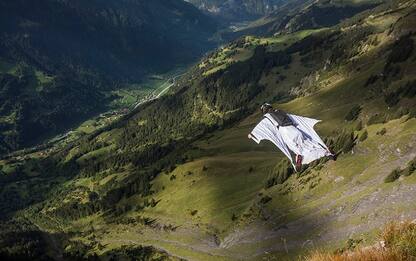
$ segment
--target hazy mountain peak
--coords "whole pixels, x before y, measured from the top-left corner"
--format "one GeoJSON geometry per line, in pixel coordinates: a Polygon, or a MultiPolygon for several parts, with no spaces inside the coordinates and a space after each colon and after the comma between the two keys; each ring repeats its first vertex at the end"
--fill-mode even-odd
{"type": "Polygon", "coordinates": [[[222,0],[224,1],[216,0],[185,0],[188,2],[192,3],[200,9],[225,21],[230,22],[238,22],[255,19],[268,14],[272,12],[282,5],[289,1],[285,0],[222,0]]]}

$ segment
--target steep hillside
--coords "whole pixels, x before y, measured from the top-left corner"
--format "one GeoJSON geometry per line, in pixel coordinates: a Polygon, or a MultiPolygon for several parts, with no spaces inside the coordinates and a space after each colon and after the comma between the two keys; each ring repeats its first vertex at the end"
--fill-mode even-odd
{"type": "Polygon", "coordinates": [[[366,10],[374,8],[377,5],[387,1],[380,0],[348,1],[328,1],[324,0],[314,1],[291,1],[284,5],[278,7],[271,13],[233,32],[224,34],[224,38],[234,38],[243,35],[251,34],[254,35],[267,35],[291,33],[307,29],[315,29],[333,26],[348,18],[366,10]]]}
{"type": "Polygon", "coordinates": [[[141,0],[127,1],[67,1],[43,0],[34,2],[25,0],[11,1],[0,2],[0,153],[35,144],[54,133],[65,129],[77,122],[103,110],[115,97],[110,91],[136,83],[140,83],[146,75],[164,72],[180,65],[184,65],[193,61],[215,44],[208,41],[217,28],[215,22],[191,5],[180,0],[158,1],[145,1],[141,0]]]}
{"type": "Polygon", "coordinates": [[[138,78],[145,72],[161,70],[196,57],[203,51],[207,44],[207,40],[215,30],[215,25],[212,20],[202,14],[191,5],[178,0],[160,1],[119,1],[115,2],[98,0],[87,3],[83,1],[67,1],[43,0],[35,4],[30,1],[21,0],[17,1],[1,1],[1,40],[2,45],[1,56],[13,60],[20,58],[38,66],[47,72],[55,72],[61,69],[81,67],[77,70],[85,73],[98,72],[100,77],[107,77],[111,79],[138,78]]]}
{"type": "Polygon", "coordinates": [[[114,124],[69,145],[49,152],[37,152],[1,161],[0,214],[8,230],[0,230],[0,254],[8,257],[25,254],[40,258],[45,255],[71,258],[131,254],[202,260],[233,260],[292,259],[313,249],[343,250],[354,244],[370,244],[381,225],[393,219],[415,219],[416,207],[414,202],[416,142],[416,62],[415,41],[416,5],[411,1],[403,0],[384,5],[332,27],[306,30],[268,37],[244,37],[208,55],[182,78],[167,95],[143,105],[114,124]],[[338,155],[338,160],[329,162],[325,159],[313,163],[297,174],[293,172],[276,148],[266,142],[258,145],[247,139],[247,135],[261,117],[257,106],[266,101],[293,113],[323,120],[316,128],[338,155]]]}

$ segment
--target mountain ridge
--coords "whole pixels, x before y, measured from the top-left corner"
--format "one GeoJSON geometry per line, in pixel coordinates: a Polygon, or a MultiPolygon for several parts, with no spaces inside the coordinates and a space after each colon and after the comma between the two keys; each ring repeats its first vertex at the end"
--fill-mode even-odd
{"type": "Polygon", "coordinates": [[[250,23],[246,26],[232,32],[227,32],[223,34],[226,39],[233,39],[239,36],[248,34],[262,36],[269,36],[275,34],[279,34],[292,33],[306,28],[311,29],[315,29],[329,27],[338,24],[343,20],[351,17],[366,10],[370,10],[387,1],[368,0],[356,2],[354,1],[305,1],[301,0],[299,1],[293,1],[279,7],[269,14],[261,18],[250,23]]]}
{"type": "Polygon", "coordinates": [[[286,0],[233,0],[227,1],[205,0],[185,0],[191,3],[200,9],[213,16],[218,17],[222,20],[227,23],[233,23],[246,21],[255,19],[268,14],[272,12],[279,7],[287,2],[286,0]]]}

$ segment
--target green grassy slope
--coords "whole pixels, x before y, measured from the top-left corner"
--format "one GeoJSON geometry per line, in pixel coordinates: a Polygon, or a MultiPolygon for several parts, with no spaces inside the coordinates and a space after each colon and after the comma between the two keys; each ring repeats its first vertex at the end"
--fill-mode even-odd
{"type": "Polygon", "coordinates": [[[391,6],[386,6],[363,18],[348,21],[335,28],[285,36],[268,39],[248,38],[249,46],[236,42],[225,48],[248,54],[242,61],[228,64],[216,72],[207,73],[228,55],[223,49],[203,61],[184,82],[189,82],[166,97],[144,106],[137,112],[105,131],[94,134],[45,159],[39,160],[2,160],[2,189],[0,193],[4,213],[29,220],[52,238],[57,233],[65,253],[78,248],[81,255],[100,255],[123,246],[151,246],[173,257],[194,260],[233,260],[292,259],[314,248],[334,249],[345,247],[348,239],[370,244],[380,226],[392,219],[414,219],[416,215],[414,197],[416,174],[412,171],[388,184],[384,179],[397,167],[403,168],[416,157],[415,82],[416,62],[414,27],[407,26],[414,21],[415,6],[409,1],[402,1],[391,6]],[[284,156],[269,143],[257,145],[246,137],[261,117],[257,104],[272,100],[276,106],[292,113],[322,119],[316,128],[340,153],[338,160],[316,162],[300,173],[292,175],[281,184],[265,184],[276,175],[276,166],[284,156]],[[357,137],[353,145],[339,141],[342,133],[352,133],[357,137]],[[283,51],[291,60],[285,60],[285,55],[263,50],[283,51]],[[17,202],[8,200],[8,195],[14,195],[17,202]],[[286,47],[281,37],[291,40],[286,47]],[[231,117],[236,111],[240,113],[236,120],[231,117]],[[286,63],[281,64],[275,60],[284,59],[286,63]],[[253,96],[250,91],[259,89],[253,96]],[[264,47],[259,50],[251,45],[264,47]]]}
{"type": "MultiPolygon", "coordinates": [[[[196,226],[206,229],[220,238],[225,246],[201,247],[200,251],[231,257],[252,257],[271,256],[286,251],[282,247],[282,237],[286,240],[291,254],[299,253],[299,246],[310,238],[315,241],[316,246],[341,247],[349,237],[369,239],[373,230],[377,229],[379,224],[393,218],[397,215],[414,216],[415,205],[411,199],[412,184],[414,184],[414,176],[401,180],[403,202],[399,202],[395,205],[388,202],[391,191],[397,190],[397,185],[384,184],[383,180],[388,173],[398,166],[403,166],[415,156],[414,145],[416,123],[414,119],[407,120],[408,116],[385,123],[368,126],[369,138],[356,146],[354,154],[342,155],[337,162],[330,162],[300,177],[294,176],[283,186],[277,186],[264,191],[264,184],[271,167],[282,156],[271,151],[269,147],[259,147],[247,140],[246,135],[259,117],[258,113],[230,129],[216,133],[205,141],[198,142],[197,146],[213,155],[180,166],[168,175],[161,175],[154,182],[155,198],[161,203],[145,212],[150,217],[162,222],[169,222],[192,229],[196,226]],[[270,196],[272,201],[256,210],[258,200],[262,197],[259,193],[270,196]],[[372,202],[382,198],[387,203],[376,203],[361,207],[360,203],[372,197],[372,202]],[[288,232],[283,228],[274,232],[266,231],[294,224],[288,232]],[[257,220],[258,211],[267,220],[262,222],[257,220]],[[388,132],[383,136],[375,134],[383,128],[388,132]],[[335,213],[340,207],[344,213],[338,217],[335,213]],[[385,151],[380,151],[383,147],[390,148],[385,151]],[[235,214],[237,221],[231,220],[235,214]],[[171,181],[172,174],[177,178],[171,181]],[[256,216],[253,222],[250,215],[256,216]],[[353,214],[359,212],[358,216],[353,214]]],[[[377,99],[370,90],[363,88],[369,76],[381,66],[376,63],[346,77],[342,71],[323,80],[337,78],[338,82],[323,88],[318,93],[278,106],[294,113],[319,118],[324,122],[317,127],[323,134],[330,135],[346,125],[344,118],[354,104],[365,104],[360,118],[365,122],[370,115],[387,109],[381,97],[377,99]],[[366,103],[370,97],[372,102],[366,103]]],[[[179,248],[178,252],[191,251],[201,238],[188,242],[179,237],[166,248],[179,248]],[[182,241],[186,241],[185,251],[178,246],[182,241]]],[[[202,233],[201,237],[210,238],[202,233]]],[[[406,77],[402,81],[411,80],[406,77]]]]}
{"type": "MultiPolygon", "coordinates": [[[[328,78],[342,78],[312,95],[294,100],[277,106],[293,113],[318,118],[324,120],[317,127],[321,134],[328,135],[339,132],[340,128],[351,128],[344,118],[355,104],[363,104],[359,120],[364,121],[364,128],[369,134],[366,140],[357,144],[352,153],[339,156],[338,161],[325,163],[299,175],[294,175],[285,184],[263,189],[272,166],[283,157],[267,145],[259,146],[246,139],[246,135],[259,119],[260,114],[254,114],[233,128],[218,132],[195,145],[211,155],[177,167],[171,174],[158,176],[154,182],[155,199],[161,202],[155,207],[145,211],[148,216],[162,222],[173,222],[177,226],[193,230],[207,229],[218,237],[221,244],[212,246],[208,243],[198,251],[206,253],[213,253],[230,258],[286,256],[282,240],[286,241],[289,253],[295,255],[312,247],[341,248],[348,238],[370,240],[380,224],[399,217],[415,218],[415,204],[412,198],[415,176],[406,177],[394,184],[386,184],[382,181],[395,167],[403,167],[416,156],[415,146],[416,121],[408,116],[377,124],[366,123],[372,114],[389,111],[382,97],[376,97],[372,91],[363,87],[371,74],[381,66],[376,63],[346,77],[342,71],[328,78]],[[266,195],[273,199],[263,206],[258,202],[266,195]],[[386,135],[377,134],[381,129],[386,129],[386,135]],[[311,243],[303,251],[299,246],[311,243]],[[171,181],[171,175],[178,177],[171,181]],[[191,211],[198,211],[193,216],[191,211]]],[[[203,239],[197,238],[190,242],[183,240],[179,235],[167,248],[191,251],[193,245],[210,238],[204,233],[200,235],[203,239]],[[180,247],[182,242],[186,242],[186,246],[180,247]]],[[[408,73],[401,81],[411,80],[415,66],[407,66],[408,73]]],[[[364,130],[355,133],[359,136],[364,130]]]]}

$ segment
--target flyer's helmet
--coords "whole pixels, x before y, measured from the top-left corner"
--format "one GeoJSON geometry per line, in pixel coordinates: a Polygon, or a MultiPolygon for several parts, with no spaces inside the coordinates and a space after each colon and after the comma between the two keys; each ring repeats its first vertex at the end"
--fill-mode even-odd
{"type": "Polygon", "coordinates": [[[266,103],[261,106],[261,110],[263,114],[267,113],[270,109],[273,109],[272,105],[268,103],[266,103]]]}

